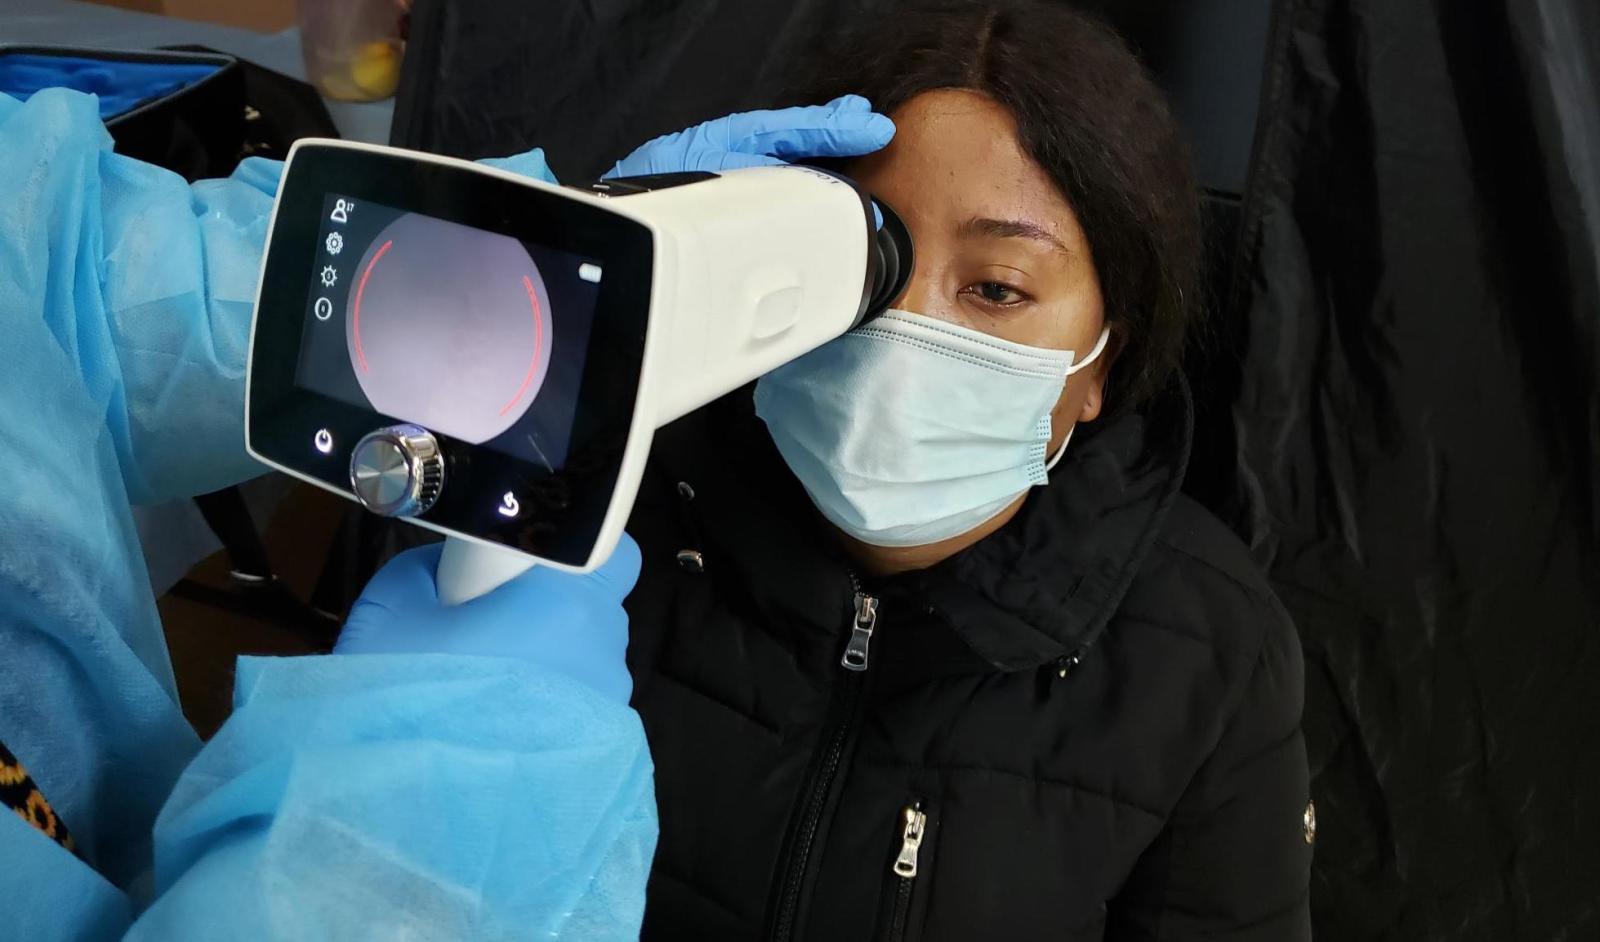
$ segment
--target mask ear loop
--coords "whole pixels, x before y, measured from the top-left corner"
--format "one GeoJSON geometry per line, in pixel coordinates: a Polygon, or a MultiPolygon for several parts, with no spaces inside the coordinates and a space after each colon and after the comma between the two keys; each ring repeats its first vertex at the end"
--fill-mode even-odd
{"type": "MultiPolygon", "coordinates": [[[[1074,362],[1067,370],[1068,377],[1093,363],[1103,352],[1107,345],[1110,334],[1110,326],[1106,324],[1097,342],[1087,357],[1080,361],[1074,362]]],[[[1071,427],[1062,444],[1046,464],[1045,469],[1047,473],[1055,467],[1065,455],[1068,446],[1076,429],[1077,422],[1071,427]]]]}

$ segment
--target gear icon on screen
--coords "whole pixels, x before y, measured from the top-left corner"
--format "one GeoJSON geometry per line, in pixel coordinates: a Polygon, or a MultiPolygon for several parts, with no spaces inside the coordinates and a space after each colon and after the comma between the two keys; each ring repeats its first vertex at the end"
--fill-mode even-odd
{"type": "Polygon", "coordinates": [[[336,285],[338,280],[338,274],[336,270],[331,264],[324,267],[321,273],[321,279],[323,286],[332,287],[336,285]]]}
{"type": "Polygon", "coordinates": [[[341,252],[344,242],[341,234],[337,232],[332,232],[327,236],[325,244],[328,254],[336,256],[341,252]]]}

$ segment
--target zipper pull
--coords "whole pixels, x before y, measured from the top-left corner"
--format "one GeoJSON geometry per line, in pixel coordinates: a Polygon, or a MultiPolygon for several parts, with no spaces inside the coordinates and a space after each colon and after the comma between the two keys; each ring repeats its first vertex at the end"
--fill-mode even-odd
{"type": "Polygon", "coordinates": [[[906,879],[914,878],[918,871],[918,857],[926,823],[926,814],[920,810],[920,803],[906,807],[903,812],[904,822],[902,845],[892,869],[897,876],[906,879]]]}
{"type": "Polygon", "coordinates": [[[850,637],[841,660],[842,666],[848,670],[860,672],[867,670],[870,643],[877,619],[878,598],[857,591],[854,601],[855,613],[850,637]]]}

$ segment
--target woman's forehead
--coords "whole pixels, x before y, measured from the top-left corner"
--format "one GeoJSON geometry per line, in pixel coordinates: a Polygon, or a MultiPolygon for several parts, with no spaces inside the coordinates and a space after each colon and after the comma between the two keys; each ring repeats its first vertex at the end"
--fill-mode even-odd
{"type": "Polygon", "coordinates": [[[958,89],[939,89],[915,96],[891,114],[898,130],[887,149],[861,159],[851,169],[852,175],[909,219],[950,232],[973,218],[1015,219],[1044,228],[1069,245],[1079,240],[1075,215],[1045,171],[1028,156],[1017,137],[1015,120],[1006,108],[980,93],[958,89]]]}

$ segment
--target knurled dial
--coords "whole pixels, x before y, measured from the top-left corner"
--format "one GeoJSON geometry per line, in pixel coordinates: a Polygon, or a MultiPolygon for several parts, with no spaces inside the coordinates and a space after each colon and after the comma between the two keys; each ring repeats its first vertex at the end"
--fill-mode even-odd
{"type": "Polygon", "coordinates": [[[414,516],[426,512],[438,498],[443,486],[444,464],[437,440],[429,431],[415,425],[403,424],[383,428],[366,435],[356,445],[351,454],[350,475],[353,491],[360,502],[375,513],[387,516],[414,516]]]}

